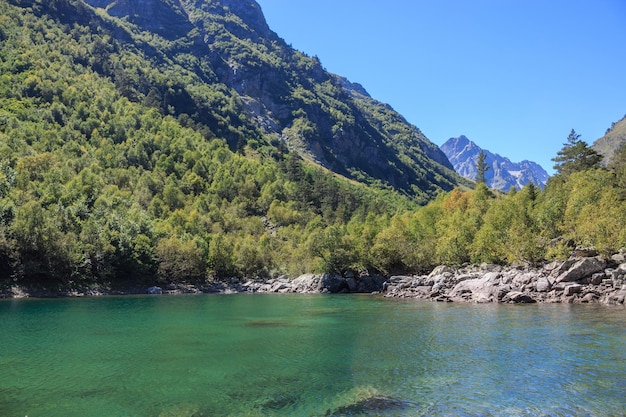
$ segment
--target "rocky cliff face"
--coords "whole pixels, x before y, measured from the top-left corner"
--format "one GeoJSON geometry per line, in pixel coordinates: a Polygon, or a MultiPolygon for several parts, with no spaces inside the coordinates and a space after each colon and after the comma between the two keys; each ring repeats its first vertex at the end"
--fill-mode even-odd
{"type": "Polygon", "coordinates": [[[616,152],[620,150],[622,146],[626,143],[626,116],[614,124],[609,128],[603,137],[598,139],[593,143],[592,148],[604,157],[602,163],[605,166],[611,163],[612,159],[616,152]]]}
{"type": "Polygon", "coordinates": [[[194,28],[189,21],[187,16],[180,6],[180,2],[176,0],[86,0],[84,1],[94,7],[105,9],[109,15],[116,17],[125,17],[131,22],[145,29],[149,30],[162,36],[167,39],[176,39],[182,33],[186,33],[194,28]]]}
{"type": "Polygon", "coordinates": [[[518,163],[511,162],[509,159],[482,149],[463,135],[456,138],[451,138],[442,145],[441,149],[445,153],[457,172],[464,177],[473,180],[478,176],[476,167],[478,156],[481,150],[485,153],[488,169],[485,174],[486,185],[496,190],[507,191],[512,187],[519,189],[530,183],[543,188],[547,182],[549,175],[541,166],[534,162],[525,160],[518,163]]]}

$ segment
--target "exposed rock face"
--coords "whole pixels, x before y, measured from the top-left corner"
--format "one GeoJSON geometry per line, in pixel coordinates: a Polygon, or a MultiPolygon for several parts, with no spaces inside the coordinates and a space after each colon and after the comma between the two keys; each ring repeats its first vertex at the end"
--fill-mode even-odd
{"type": "Polygon", "coordinates": [[[616,122],[614,122],[611,127],[606,132],[604,136],[596,140],[591,147],[598,153],[603,156],[602,165],[606,166],[610,164],[616,154],[626,142],[626,116],[616,122]]]}
{"type": "Polygon", "coordinates": [[[451,138],[442,145],[441,149],[446,155],[458,173],[468,179],[475,180],[477,176],[477,161],[480,150],[484,152],[488,169],[485,173],[486,185],[497,190],[507,191],[512,187],[520,189],[531,182],[543,189],[549,177],[547,173],[541,166],[534,162],[526,160],[518,163],[511,162],[509,159],[482,149],[463,135],[457,138],[451,138]]]}
{"type": "Polygon", "coordinates": [[[180,2],[172,0],[168,1],[158,0],[86,0],[87,3],[95,7],[106,9],[111,16],[120,17],[126,17],[131,22],[144,29],[157,33],[167,39],[173,40],[190,31],[193,27],[184,11],[180,6],[180,2]]]}

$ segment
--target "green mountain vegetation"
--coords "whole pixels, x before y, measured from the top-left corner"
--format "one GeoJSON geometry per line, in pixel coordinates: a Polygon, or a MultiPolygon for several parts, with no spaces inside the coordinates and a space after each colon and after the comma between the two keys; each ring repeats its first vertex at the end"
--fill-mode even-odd
{"type": "Polygon", "coordinates": [[[441,263],[539,261],[564,255],[570,243],[594,246],[607,253],[626,244],[625,171],[619,161],[607,169],[587,166],[554,176],[544,191],[530,186],[521,191],[495,195],[481,184],[471,192],[453,171],[439,149],[389,107],[375,101],[361,87],[324,71],[318,60],[292,50],[265,26],[252,2],[162,1],[112,2],[92,0],[93,7],[80,0],[0,0],[0,286],[37,285],[51,288],[94,285],[124,287],[159,282],[202,282],[236,276],[263,278],[312,272],[421,271],[441,263]],[[152,16],[131,8],[149,6],[152,16]]]}

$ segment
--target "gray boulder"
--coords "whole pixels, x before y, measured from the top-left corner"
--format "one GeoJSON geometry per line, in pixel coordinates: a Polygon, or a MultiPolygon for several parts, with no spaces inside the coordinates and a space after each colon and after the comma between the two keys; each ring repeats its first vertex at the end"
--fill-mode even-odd
{"type": "Polygon", "coordinates": [[[444,265],[440,265],[433,269],[433,271],[429,274],[429,278],[431,278],[439,275],[448,274],[452,275],[455,271],[451,267],[444,265]]]}
{"type": "Polygon", "coordinates": [[[385,281],[385,277],[378,275],[365,275],[358,278],[357,284],[357,292],[366,293],[379,292],[383,290],[383,284],[385,281]]]}
{"type": "Polygon", "coordinates": [[[148,288],[147,287],[146,293],[148,294],[155,295],[159,295],[163,293],[163,291],[161,287],[156,286],[152,286],[148,288]]]}
{"type": "Polygon", "coordinates": [[[509,303],[536,303],[536,300],[528,294],[517,291],[510,291],[502,298],[502,302],[509,303]]]}
{"type": "Polygon", "coordinates": [[[564,296],[571,296],[582,292],[582,285],[578,284],[570,284],[572,285],[567,285],[564,290],[564,296]]]}
{"type": "Polygon", "coordinates": [[[320,285],[321,276],[313,274],[304,274],[296,278],[291,281],[291,286],[293,291],[299,293],[314,293],[319,291],[320,285]]]}
{"type": "Polygon", "coordinates": [[[535,283],[535,288],[537,292],[547,292],[551,290],[552,284],[548,278],[546,277],[540,276],[535,283]]]}
{"type": "Polygon", "coordinates": [[[498,298],[500,278],[500,273],[496,272],[489,272],[480,278],[463,280],[457,283],[453,289],[447,295],[453,300],[461,300],[472,301],[480,303],[491,302],[496,301],[498,298]]]}
{"type": "Polygon", "coordinates": [[[574,282],[590,277],[595,273],[603,271],[606,266],[606,262],[603,258],[593,257],[591,258],[584,258],[577,261],[567,270],[561,273],[556,280],[556,282],[574,282]]]}
{"type": "Polygon", "coordinates": [[[320,292],[338,293],[345,289],[347,290],[347,284],[346,280],[342,276],[335,274],[324,274],[320,282],[320,292]]]}

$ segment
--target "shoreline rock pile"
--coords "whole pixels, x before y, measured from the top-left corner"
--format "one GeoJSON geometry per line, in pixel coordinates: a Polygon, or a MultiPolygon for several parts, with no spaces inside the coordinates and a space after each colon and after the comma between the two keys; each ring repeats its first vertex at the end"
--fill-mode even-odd
{"type": "Polygon", "coordinates": [[[407,277],[390,277],[385,289],[385,297],[405,297],[450,302],[466,302],[487,303],[491,302],[514,303],[588,303],[623,304],[626,297],[626,265],[623,254],[613,256],[609,261],[599,257],[574,257],[562,262],[554,262],[538,268],[491,265],[486,264],[455,269],[444,266],[438,267],[427,276],[407,277]]]}
{"type": "Polygon", "coordinates": [[[30,291],[24,288],[12,287],[7,291],[0,293],[0,297],[19,298],[27,297],[90,296],[113,294],[188,294],[211,293],[231,294],[238,293],[303,293],[307,294],[332,293],[377,293],[390,298],[408,298],[441,302],[510,303],[598,303],[612,305],[625,305],[626,295],[626,248],[608,259],[600,257],[592,250],[578,251],[566,261],[557,261],[538,267],[523,265],[504,266],[489,264],[466,266],[459,268],[440,266],[427,275],[394,275],[385,277],[377,274],[343,276],[336,274],[304,274],[294,279],[284,276],[266,281],[233,279],[218,281],[202,286],[175,284],[123,291],[112,291],[88,289],[52,292],[30,291]]]}
{"type": "Polygon", "coordinates": [[[394,275],[386,278],[378,275],[369,275],[345,278],[338,275],[321,275],[307,274],[291,280],[285,277],[262,283],[253,281],[244,282],[236,292],[281,293],[365,293],[380,292],[386,297],[409,298],[442,302],[511,303],[585,303],[624,304],[626,297],[626,252],[622,251],[608,259],[601,258],[592,252],[579,253],[565,261],[552,262],[541,267],[520,266],[505,266],[485,264],[455,268],[440,265],[427,275],[394,275]]]}

